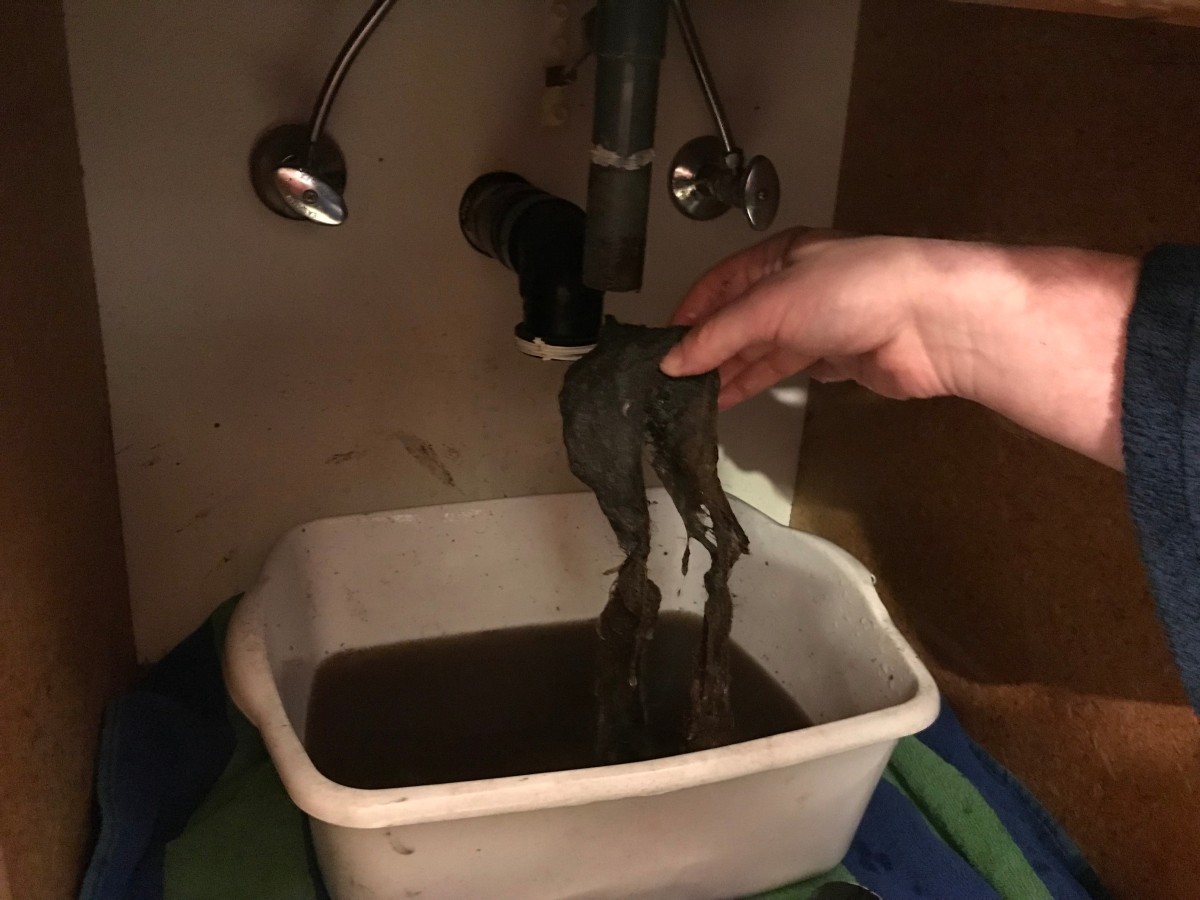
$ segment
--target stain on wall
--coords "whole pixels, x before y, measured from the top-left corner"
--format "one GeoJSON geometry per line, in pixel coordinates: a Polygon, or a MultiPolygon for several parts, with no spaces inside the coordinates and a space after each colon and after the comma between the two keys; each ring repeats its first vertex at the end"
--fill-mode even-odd
{"type": "MultiPolygon", "coordinates": [[[[1025,433],[981,408],[953,399],[891,403],[844,385],[814,389],[802,455],[797,525],[823,533],[859,556],[880,576],[881,589],[899,622],[916,642],[969,731],[1028,783],[1078,841],[1118,898],[1200,898],[1195,850],[1200,837],[1200,729],[1188,708],[1147,591],[1119,475],[1025,433]]],[[[865,0],[860,23],[836,223],[851,231],[1067,244],[1138,254],[1163,240],[1200,241],[1200,212],[1194,167],[1200,151],[1200,31],[1146,23],[923,0],[865,0]]]]}
{"type": "Polygon", "coordinates": [[[93,760],[104,702],[129,680],[134,661],[98,314],[93,283],[60,8],[54,3],[11,0],[0,9],[0,45],[12,51],[0,54],[0,160],[0,191],[4,213],[0,220],[0,505],[3,538],[0,542],[0,870],[0,895],[27,900],[60,900],[75,896],[89,833],[93,760]]]}

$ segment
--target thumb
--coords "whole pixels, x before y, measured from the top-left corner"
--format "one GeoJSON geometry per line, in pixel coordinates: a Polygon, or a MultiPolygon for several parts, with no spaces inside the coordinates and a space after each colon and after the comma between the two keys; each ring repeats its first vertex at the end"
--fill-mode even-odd
{"type": "Polygon", "coordinates": [[[741,300],[721,309],[702,323],[688,331],[674,348],[665,356],[660,364],[661,371],[668,376],[677,377],[699,374],[715,369],[748,347],[773,342],[777,331],[775,319],[764,301],[767,293],[753,289],[741,300]]]}

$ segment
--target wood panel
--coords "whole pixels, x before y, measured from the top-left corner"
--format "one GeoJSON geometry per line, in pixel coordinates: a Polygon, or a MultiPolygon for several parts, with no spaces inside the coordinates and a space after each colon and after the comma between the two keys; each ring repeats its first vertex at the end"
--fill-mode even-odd
{"type": "MultiPolygon", "coordinates": [[[[1185,700],[1147,592],[1119,475],[1026,434],[979,407],[953,400],[901,403],[878,400],[855,388],[837,386],[815,390],[801,466],[799,525],[824,533],[860,556],[877,572],[889,603],[934,670],[946,696],[971,732],[1030,785],[1082,845],[1118,898],[1200,898],[1200,729],[1185,700]]],[[[1071,244],[1139,254],[1164,239],[1200,242],[1200,206],[1194,168],[1200,156],[1200,31],[1145,23],[925,0],[864,0],[836,223],[844,230],[1071,244]]]]}
{"type": "Polygon", "coordinates": [[[92,275],[59,3],[10,0],[0,6],[0,160],[0,368],[0,673],[0,856],[6,865],[12,896],[26,900],[60,900],[75,896],[90,829],[91,775],[103,704],[132,674],[133,656],[100,333],[92,275]]]}
{"type": "Polygon", "coordinates": [[[1200,25],[1200,0],[958,0],[958,2],[981,3],[1027,9],[1126,18],[1194,26],[1200,25]]]}

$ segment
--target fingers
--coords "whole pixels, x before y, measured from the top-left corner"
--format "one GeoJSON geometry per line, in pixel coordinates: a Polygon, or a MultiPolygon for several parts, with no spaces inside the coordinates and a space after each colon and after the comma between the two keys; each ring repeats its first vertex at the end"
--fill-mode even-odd
{"type": "Polygon", "coordinates": [[[739,354],[758,345],[772,345],[777,342],[781,323],[791,300],[784,272],[759,280],[734,302],[719,309],[700,324],[692,328],[664,358],[659,368],[666,374],[674,377],[698,374],[720,367],[739,354]]]}
{"type": "Polygon", "coordinates": [[[803,370],[811,361],[794,352],[786,350],[776,350],[748,366],[735,378],[727,383],[723,383],[718,399],[719,408],[726,409],[756,395],[769,388],[781,380],[803,370]]]}
{"type": "Polygon", "coordinates": [[[840,360],[822,359],[806,368],[806,372],[813,380],[823,383],[833,383],[854,380],[852,368],[847,362],[840,360]]]}
{"type": "Polygon", "coordinates": [[[721,365],[719,369],[720,382],[722,386],[730,384],[745,370],[754,363],[758,361],[775,349],[770,345],[764,344],[749,347],[721,365]]]}
{"type": "Polygon", "coordinates": [[[797,230],[782,233],[729,257],[707,272],[693,285],[674,313],[671,323],[690,325],[703,320],[745,292],[759,280],[778,271],[782,267],[788,250],[801,232],[797,230]]]}
{"type": "Polygon", "coordinates": [[[666,374],[674,377],[699,374],[717,369],[750,345],[768,343],[773,329],[771,323],[762,316],[747,310],[744,303],[724,309],[687,333],[683,338],[664,358],[659,368],[666,374]]]}
{"type": "Polygon", "coordinates": [[[726,365],[737,368],[728,370],[733,374],[726,375],[726,368],[722,367],[721,389],[718,398],[719,409],[727,409],[755,396],[782,380],[803,371],[816,382],[829,383],[857,380],[853,364],[843,359],[821,359],[814,361],[799,354],[783,350],[770,351],[767,352],[762,354],[752,363],[739,356],[726,365]]]}

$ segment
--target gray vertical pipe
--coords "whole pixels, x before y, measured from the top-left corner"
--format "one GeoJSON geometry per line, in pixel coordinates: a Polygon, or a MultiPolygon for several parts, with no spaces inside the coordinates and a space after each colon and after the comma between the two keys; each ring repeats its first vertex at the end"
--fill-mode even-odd
{"type": "Polygon", "coordinates": [[[600,0],[597,7],[595,40],[597,60],[592,160],[589,177],[583,278],[586,285],[600,291],[637,291],[642,285],[660,65],[665,51],[669,0],[600,0]]]}

